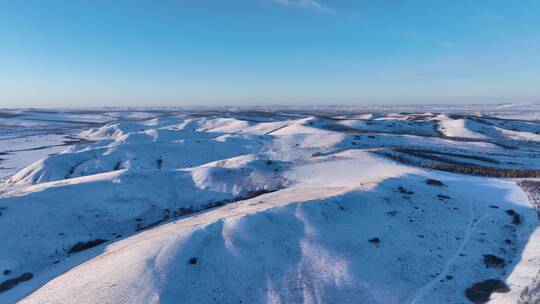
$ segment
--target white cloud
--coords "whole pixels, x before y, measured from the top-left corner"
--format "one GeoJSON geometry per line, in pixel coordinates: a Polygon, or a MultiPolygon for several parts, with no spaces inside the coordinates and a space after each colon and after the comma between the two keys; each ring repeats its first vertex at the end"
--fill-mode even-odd
{"type": "Polygon", "coordinates": [[[330,12],[331,10],[330,8],[326,6],[315,0],[270,0],[281,5],[300,8],[307,9],[320,12],[330,12]]]}

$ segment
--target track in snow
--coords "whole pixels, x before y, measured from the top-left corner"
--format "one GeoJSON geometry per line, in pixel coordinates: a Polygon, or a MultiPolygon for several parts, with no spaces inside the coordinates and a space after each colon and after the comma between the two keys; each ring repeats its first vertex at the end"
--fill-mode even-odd
{"type": "Polygon", "coordinates": [[[490,210],[488,208],[486,211],[479,219],[475,219],[475,215],[473,209],[473,204],[471,200],[469,203],[470,215],[468,223],[467,228],[465,232],[463,240],[454,255],[449,259],[445,262],[444,266],[437,276],[417,291],[411,296],[412,300],[408,303],[415,304],[420,300],[421,300],[424,295],[432,289],[434,285],[438,283],[443,278],[446,276],[450,268],[468,243],[471,237],[477,228],[480,223],[490,214],[490,210]]]}

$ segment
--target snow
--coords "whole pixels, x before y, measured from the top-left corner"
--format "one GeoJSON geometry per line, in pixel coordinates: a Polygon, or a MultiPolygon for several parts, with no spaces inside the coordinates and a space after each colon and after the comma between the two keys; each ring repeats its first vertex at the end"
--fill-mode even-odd
{"type": "Polygon", "coordinates": [[[321,158],[319,162],[300,165],[296,166],[285,174],[286,178],[294,182],[300,183],[307,187],[349,187],[353,188],[370,183],[373,186],[378,184],[381,180],[391,177],[397,177],[404,174],[418,171],[413,168],[400,166],[395,163],[358,150],[350,150],[334,154],[329,157],[321,158]]]}
{"type": "MultiPolygon", "coordinates": [[[[80,112],[16,112],[41,121],[40,126],[47,134],[24,133],[24,127],[17,127],[3,136],[24,135],[37,140],[1,139],[3,151],[20,150],[7,155],[23,159],[0,184],[0,271],[11,270],[0,282],[30,272],[34,277],[0,294],[0,303],[241,303],[358,303],[466,303],[465,290],[478,282],[492,277],[507,282],[511,292],[491,295],[496,303],[516,302],[523,287],[529,285],[539,271],[538,216],[525,192],[513,180],[461,175],[402,164],[377,154],[380,150],[397,147],[490,157],[501,161],[490,165],[497,168],[540,168],[530,155],[538,152],[533,122],[501,121],[488,117],[397,113],[341,113],[339,118],[313,114],[215,113],[191,115],[177,111],[115,111],[80,112]],[[99,239],[107,240],[104,244],[79,252],[69,252],[74,244],[99,239]],[[487,254],[497,255],[505,260],[504,268],[486,267],[482,258],[487,254]],[[81,145],[53,147],[69,135],[91,141],[81,145]],[[28,155],[36,145],[46,146],[47,154],[28,155]],[[513,223],[508,209],[519,214],[521,223],[513,223]],[[431,186],[425,180],[434,178],[444,184],[431,186]],[[436,127],[449,138],[438,138],[436,127]],[[44,121],[49,121],[58,130],[52,131],[44,121]],[[331,129],[336,124],[350,129],[331,129]],[[515,144],[516,150],[502,145],[515,144]]],[[[479,160],[458,158],[473,163],[479,160]]]]}
{"type": "MultiPolygon", "coordinates": [[[[440,289],[452,286],[453,293],[444,295],[457,303],[462,300],[462,289],[475,278],[483,276],[484,266],[476,266],[478,257],[488,248],[470,246],[471,239],[479,237],[479,232],[490,232],[494,226],[488,224],[488,219],[498,221],[506,216],[502,211],[492,211],[487,208],[487,201],[461,203],[460,188],[450,191],[461,211],[443,207],[426,210],[433,202],[420,202],[420,207],[428,213],[425,218],[418,215],[411,217],[422,223],[407,225],[406,217],[402,220],[382,221],[389,209],[394,208],[406,214],[414,210],[411,206],[402,206],[388,189],[374,190],[370,188],[362,189],[361,183],[380,183],[384,173],[374,178],[351,179],[351,185],[357,185],[357,192],[345,187],[305,187],[299,186],[237,203],[191,218],[167,224],[111,245],[100,255],[48,283],[21,303],[43,303],[61,301],[84,303],[128,303],[183,302],[210,303],[214,301],[259,303],[276,301],[295,302],[349,302],[360,297],[367,303],[402,303],[411,297],[411,303],[432,303],[433,298],[448,292],[440,289]],[[455,265],[462,251],[477,257],[455,265]],[[440,282],[439,278],[450,272],[459,283],[440,282]],[[376,235],[382,243],[376,247],[367,241],[376,235]],[[446,238],[453,235],[464,237],[460,242],[446,238]],[[435,244],[444,248],[431,254],[429,248],[436,248],[435,244]],[[197,258],[197,265],[191,265],[188,261],[192,256],[197,258]],[[428,275],[438,270],[441,274],[433,279],[428,275]],[[389,197],[389,202],[379,199],[380,195],[389,197]],[[424,239],[417,238],[419,234],[426,234],[424,239]]],[[[473,185],[470,179],[469,188],[493,194],[482,199],[489,200],[514,189],[508,184],[504,190],[499,184],[494,190],[487,185],[473,185]]],[[[419,178],[401,179],[400,183],[415,190],[413,181],[420,182],[419,178]]],[[[525,213],[526,221],[535,219],[535,212],[525,213]]],[[[504,237],[495,228],[492,237],[504,237]]]]}
{"type": "Polygon", "coordinates": [[[540,135],[529,132],[517,131],[504,129],[499,127],[494,127],[494,129],[498,131],[504,135],[512,139],[540,142],[540,135]]]}
{"type": "Polygon", "coordinates": [[[442,115],[437,118],[441,121],[440,122],[439,130],[445,135],[449,137],[471,138],[474,139],[483,139],[487,137],[480,133],[471,130],[472,127],[470,122],[464,119],[452,119],[445,115],[442,115]]]}

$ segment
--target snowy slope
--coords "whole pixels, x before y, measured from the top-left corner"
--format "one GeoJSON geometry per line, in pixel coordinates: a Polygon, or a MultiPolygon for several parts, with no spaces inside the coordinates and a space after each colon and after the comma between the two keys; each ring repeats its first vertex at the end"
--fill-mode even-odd
{"type": "Polygon", "coordinates": [[[486,268],[482,262],[482,255],[491,253],[501,255],[510,266],[520,258],[513,246],[504,245],[504,240],[523,241],[534,230],[536,215],[527,205],[526,197],[511,183],[457,178],[453,176],[439,176],[448,186],[443,189],[423,183],[429,173],[395,165],[362,153],[346,153],[317,163],[304,165],[287,172],[297,183],[290,188],[234,204],[191,218],[174,222],[121,241],[104,249],[101,255],[48,283],[21,303],[50,303],[66,301],[73,303],[173,303],[181,302],[206,303],[220,302],[225,303],[322,302],[357,303],[359,298],[364,303],[434,303],[441,299],[455,303],[464,301],[463,290],[485,276],[501,276],[504,270],[486,268]],[[328,184],[323,181],[297,182],[314,175],[342,173],[344,167],[356,173],[328,184]],[[511,218],[504,211],[508,207],[521,213],[524,225],[510,226],[511,218]],[[435,197],[442,193],[451,197],[444,202],[435,197]],[[399,186],[415,193],[405,195],[399,191],[399,186]],[[362,167],[369,169],[367,174],[358,173],[362,167]],[[489,208],[495,202],[499,209],[489,208]],[[470,196],[463,193],[482,193],[470,196]]]}
{"type": "Polygon", "coordinates": [[[449,137],[469,138],[474,139],[484,139],[488,137],[474,130],[478,128],[478,125],[465,119],[452,119],[445,115],[441,115],[437,118],[440,120],[439,126],[439,130],[445,135],[449,137]]]}

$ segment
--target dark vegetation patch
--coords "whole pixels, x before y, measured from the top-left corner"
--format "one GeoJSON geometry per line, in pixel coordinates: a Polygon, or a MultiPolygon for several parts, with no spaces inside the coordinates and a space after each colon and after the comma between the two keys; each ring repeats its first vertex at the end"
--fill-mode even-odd
{"type": "Polygon", "coordinates": [[[486,254],[488,255],[483,255],[483,261],[487,269],[488,268],[503,268],[505,265],[505,261],[504,259],[497,256],[490,254],[486,254]]]}
{"type": "Polygon", "coordinates": [[[513,218],[512,221],[513,224],[518,225],[522,222],[520,214],[511,209],[507,210],[504,212],[513,218]]]}
{"type": "Polygon", "coordinates": [[[6,280],[0,284],[0,293],[4,292],[18,285],[19,283],[33,279],[33,275],[34,274],[26,272],[28,273],[24,273],[17,277],[10,279],[6,280]]]}
{"type": "Polygon", "coordinates": [[[140,223],[137,224],[136,231],[138,231],[153,227],[154,227],[164,222],[169,219],[170,215],[170,209],[164,209],[162,213],[162,215],[161,219],[158,220],[151,223],[147,225],[143,225],[142,222],[142,218],[140,222],[140,223]]]}
{"type": "MultiPolygon", "coordinates": [[[[320,125],[319,127],[326,130],[337,132],[341,132],[349,134],[389,134],[408,135],[412,135],[434,137],[436,134],[432,131],[428,131],[419,129],[415,130],[404,130],[392,123],[385,124],[379,123],[372,121],[367,121],[364,123],[368,126],[373,126],[384,127],[386,130],[380,130],[376,128],[372,128],[370,127],[359,129],[340,124],[334,123],[328,123],[320,125]]],[[[406,125],[423,125],[423,122],[413,122],[406,125]]],[[[369,138],[375,138],[375,135],[368,135],[369,138]]]]}
{"type": "Polygon", "coordinates": [[[78,162],[74,165],[69,168],[68,172],[65,176],[65,179],[67,179],[71,178],[75,171],[77,167],[86,161],[86,159],[78,162]]]}
{"type": "Polygon", "coordinates": [[[248,192],[245,196],[239,196],[232,199],[228,199],[220,201],[212,202],[207,203],[202,206],[202,210],[222,206],[226,204],[232,203],[257,197],[262,195],[265,194],[274,192],[279,190],[270,190],[262,189],[260,190],[248,192]]]}
{"type": "Polygon", "coordinates": [[[7,269],[3,271],[3,275],[9,275],[11,272],[11,270],[7,269]]]}
{"type": "Polygon", "coordinates": [[[445,184],[438,180],[434,179],[426,179],[425,182],[427,185],[436,186],[445,186],[445,184]]]}
{"type": "Polygon", "coordinates": [[[13,118],[22,116],[25,114],[17,114],[4,112],[0,112],[0,118],[13,118]]]}
{"type": "Polygon", "coordinates": [[[403,194],[410,195],[414,194],[414,192],[413,191],[409,191],[404,188],[405,187],[399,186],[398,189],[399,192],[403,194]]]}
{"type": "Polygon", "coordinates": [[[199,260],[195,257],[193,257],[189,259],[188,262],[190,265],[196,265],[198,261],[199,260]]]}
{"type": "Polygon", "coordinates": [[[391,217],[395,217],[398,213],[398,211],[396,210],[391,210],[393,211],[389,211],[388,210],[387,215],[391,217]]]}
{"type": "Polygon", "coordinates": [[[489,279],[484,281],[478,282],[473,284],[472,287],[467,288],[465,292],[465,296],[472,302],[476,304],[479,304],[488,302],[492,293],[505,293],[510,291],[509,287],[502,281],[497,279],[489,279]]]}
{"type": "Polygon", "coordinates": [[[95,141],[77,137],[70,136],[66,136],[64,137],[70,140],[63,141],[64,145],[68,145],[83,144],[89,144],[95,142],[95,141]]]}
{"type": "Polygon", "coordinates": [[[536,210],[537,216],[540,221],[540,181],[527,180],[523,180],[516,183],[524,190],[528,197],[530,202],[531,202],[536,210]]]}
{"type": "MultiPolygon", "coordinates": [[[[423,122],[428,119],[436,117],[436,115],[432,114],[414,114],[407,117],[407,120],[412,121],[416,121],[423,122]]],[[[406,115],[407,115],[407,113],[403,114],[406,115]]]]}
{"type": "Polygon", "coordinates": [[[91,241],[83,242],[79,242],[74,245],[69,249],[68,253],[70,254],[75,253],[92,248],[102,244],[108,241],[109,240],[103,239],[96,239],[91,241]]]}
{"type": "MultiPolygon", "coordinates": [[[[481,156],[459,153],[455,153],[435,150],[425,149],[414,149],[399,147],[391,149],[395,151],[415,156],[426,157],[426,155],[430,156],[440,155],[449,156],[480,161],[487,163],[496,164],[500,164],[500,162],[496,159],[481,156]]],[[[436,159],[440,159],[446,162],[458,164],[464,164],[461,162],[455,161],[451,159],[445,158],[438,156],[436,156],[436,159]]]]}
{"type": "Polygon", "coordinates": [[[368,240],[369,243],[370,241],[370,243],[378,245],[380,243],[380,239],[378,237],[374,237],[374,238],[368,240]]]}
{"type": "Polygon", "coordinates": [[[395,148],[390,151],[374,152],[404,164],[443,171],[470,175],[496,177],[511,178],[531,178],[540,177],[540,170],[536,169],[510,168],[503,168],[491,167],[462,162],[458,162],[448,159],[426,154],[418,154],[406,153],[400,150],[395,150],[400,148],[395,148]],[[420,158],[420,160],[415,160],[414,157],[420,158]]]}
{"type": "Polygon", "coordinates": [[[194,207],[181,207],[174,211],[173,216],[176,217],[183,216],[191,214],[195,212],[193,208],[194,207]]]}
{"type": "Polygon", "coordinates": [[[441,194],[438,194],[437,197],[439,200],[445,200],[450,199],[450,196],[441,194]]]}
{"type": "MultiPolygon", "coordinates": [[[[240,196],[230,199],[212,202],[212,201],[207,203],[203,205],[197,210],[192,207],[182,207],[174,210],[172,214],[172,218],[188,215],[196,212],[206,210],[212,208],[223,206],[227,204],[232,203],[243,200],[254,198],[264,194],[271,193],[279,190],[267,190],[263,189],[261,190],[249,192],[245,196],[240,196]]],[[[164,209],[161,218],[151,223],[144,225],[144,218],[134,218],[138,222],[135,228],[135,231],[139,231],[154,227],[170,219],[171,217],[171,209],[164,209]]]]}
{"type": "Polygon", "coordinates": [[[15,152],[33,151],[47,149],[47,148],[56,147],[66,146],[78,144],[85,144],[94,142],[92,141],[91,141],[79,138],[75,138],[66,136],[66,138],[73,139],[73,140],[64,141],[62,142],[64,143],[60,144],[41,146],[30,148],[12,150],[8,150],[1,153],[5,153],[0,155],[3,155],[15,152]]]}
{"type": "Polygon", "coordinates": [[[156,166],[158,169],[162,169],[163,162],[164,161],[160,158],[156,160],[156,166]]]}

